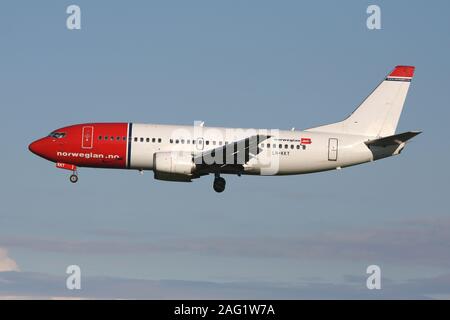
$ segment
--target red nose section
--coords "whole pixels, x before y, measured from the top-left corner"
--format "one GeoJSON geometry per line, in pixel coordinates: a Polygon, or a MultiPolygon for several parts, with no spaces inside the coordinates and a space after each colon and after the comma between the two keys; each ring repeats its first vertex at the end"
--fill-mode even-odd
{"type": "Polygon", "coordinates": [[[30,147],[28,147],[31,152],[35,154],[39,155],[39,140],[33,142],[28,146],[30,147]]]}
{"type": "Polygon", "coordinates": [[[51,157],[51,147],[48,140],[46,138],[42,138],[33,142],[29,145],[29,150],[33,153],[41,157],[48,159],[51,157]]]}

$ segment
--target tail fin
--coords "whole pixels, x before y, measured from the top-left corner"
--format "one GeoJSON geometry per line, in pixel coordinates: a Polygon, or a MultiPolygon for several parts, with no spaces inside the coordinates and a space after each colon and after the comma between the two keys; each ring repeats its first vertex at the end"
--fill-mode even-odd
{"type": "Polygon", "coordinates": [[[411,66],[397,66],[362,103],[350,116],[343,121],[306,130],[307,131],[332,132],[363,135],[377,137],[383,137],[395,134],[396,129],[409,87],[412,78],[414,74],[415,67],[411,66]]]}

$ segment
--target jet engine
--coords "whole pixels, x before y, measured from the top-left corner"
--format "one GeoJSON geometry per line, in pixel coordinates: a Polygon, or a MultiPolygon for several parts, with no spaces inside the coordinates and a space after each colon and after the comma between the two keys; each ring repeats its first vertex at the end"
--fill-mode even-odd
{"type": "Polygon", "coordinates": [[[159,180],[174,181],[190,182],[193,177],[195,166],[192,154],[188,152],[173,151],[171,152],[158,152],[154,154],[153,163],[154,178],[159,180]]]}

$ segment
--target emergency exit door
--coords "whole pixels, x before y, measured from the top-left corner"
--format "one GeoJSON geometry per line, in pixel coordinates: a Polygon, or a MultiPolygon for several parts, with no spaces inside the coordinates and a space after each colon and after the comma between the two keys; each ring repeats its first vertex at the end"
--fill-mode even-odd
{"type": "Polygon", "coordinates": [[[330,138],[329,140],[328,151],[328,160],[331,161],[337,161],[338,153],[338,139],[334,138],[330,138]]]}
{"type": "Polygon", "coordinates": [[[202,138],[197,138],[196,140],[196,144],[197,150],[203,150],[204,148],[204,139],[202,138]]]}

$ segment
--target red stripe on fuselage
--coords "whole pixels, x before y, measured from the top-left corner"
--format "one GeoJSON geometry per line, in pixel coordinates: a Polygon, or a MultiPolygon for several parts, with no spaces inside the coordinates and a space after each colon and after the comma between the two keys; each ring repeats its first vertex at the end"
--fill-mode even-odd
{"type": "Polygon", "coordinates": [[[75,125],[56,130],[67,134],[64,138],[53,141],[56,147],[55,154],[56,157],[55,162],[61,162],[76,165],[82,167],[115,168],[126,168],[128,139],[128,123],[91,123],[75,125]],[[83,135],[92,134],[91,138],[82,135],[83,135]],[[83,145],[83,141],[89,141],[83,145]],[[92,139],[92,148],[91,143],[90,139],[92,139]]]}

